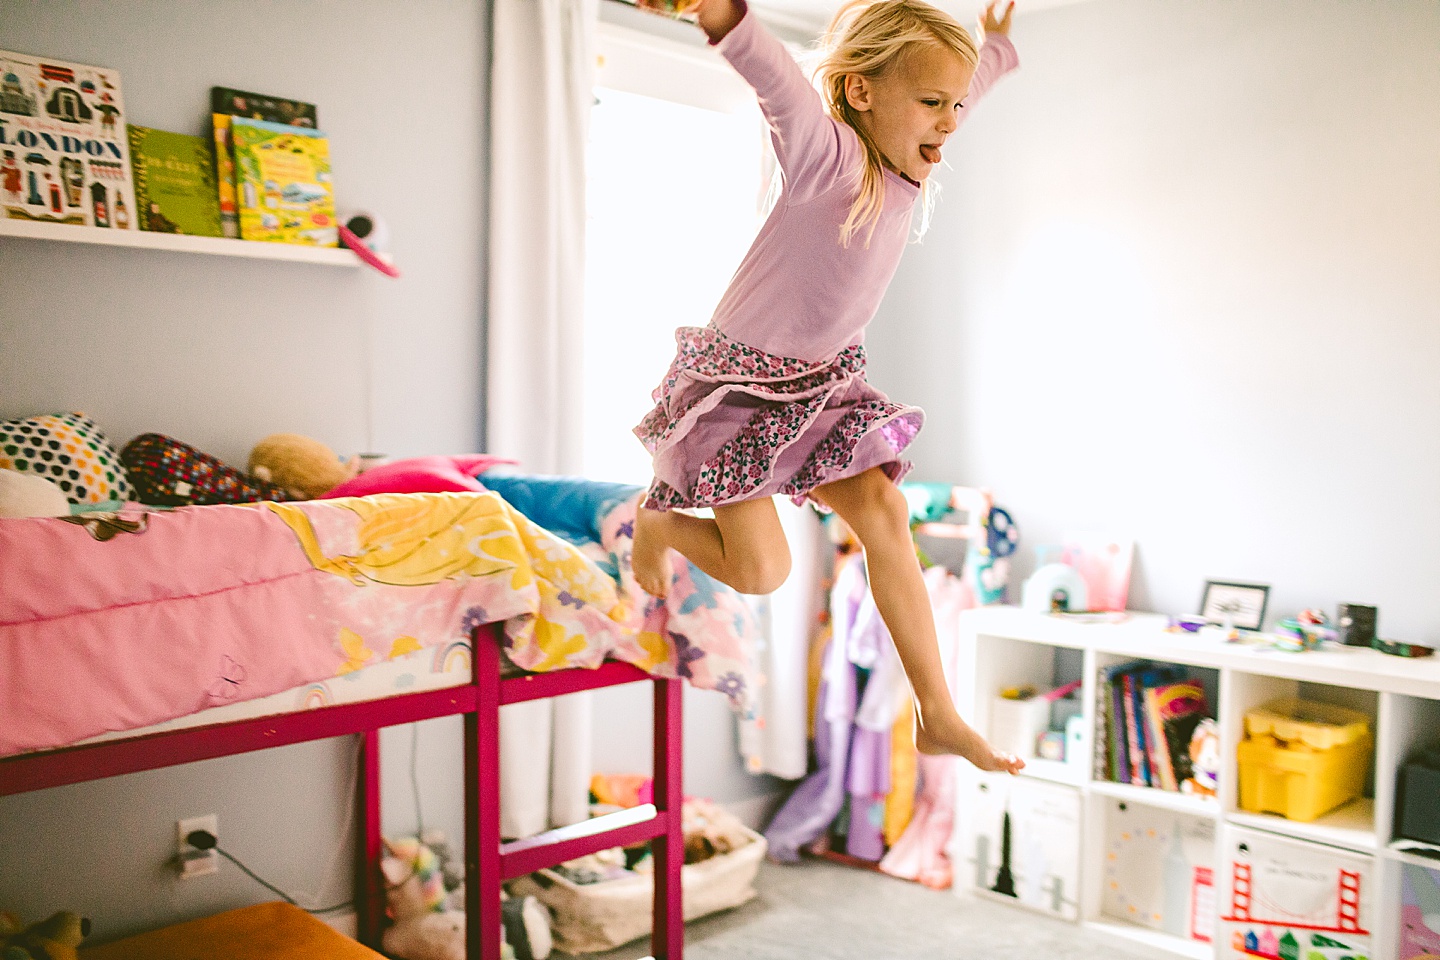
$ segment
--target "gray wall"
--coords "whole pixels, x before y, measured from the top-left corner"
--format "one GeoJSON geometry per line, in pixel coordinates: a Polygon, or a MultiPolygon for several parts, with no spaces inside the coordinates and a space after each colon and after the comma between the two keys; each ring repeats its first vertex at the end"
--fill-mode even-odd
{"type": "MultiPolygon", "coordinates": [[[[223,85],[315,101],[330,142],[340,211],[364,206],[386,216],[403,279],[391,282],[372,271],[0,238],[0,418],[75,409],[88,412],[118,444],[146,430],[164,432],[241,466],[254,442],[272,431],[304,432],[345,453],[368,449],[399,455],[473,451],[481,444],[487,5],[476,0],[300,0],[107,3],[100,0],[0,0],[0,48],[117,68],[131,123],[199,134],[206,131],[209,87],[223,85]]],[[[95,920],[95,942],[272,896],[230,866],[216,876],[179,883],[164,869],[179,818],[218,812],[222,844],[272,883],[327,905],[349,898],[351,841],[343,820],[354,757],[351,740],[340,740],[0,799],[0,904],[32,920],[62,907],[81,910],[95,920]]],[[[425,821],[459,837],[461,800],[459,725],[434,720],[419,737],[425,821]]],[[[409,781],[410,731],[387,733],[386,827],[406,831],[416,824],[409,781]]]]}
{"type": "Polygon", "coordinates": [[[1026,540],[1020,573],[1033,562],[1030,550],[1078,527],[1134,538],[1138,546],[1131,607],[1195,613],[1205,579],[1247,579],[1272,584],[1272,614],[1348,601],[1378,604],[1382,634],[1431,642],[1440,639],[1440,609],[1433,601],[1440,502],[1440,7],[1430,0],[1358,4],[1341,0],[1098,0],[1017,18],[1013,34],[1023,62],[951,142],[936,226],[923,244],[909,250],[870,335],[875,380],[930,414],[916,451],[921,477],[990,486],[1013,511],[1026,540]]]}

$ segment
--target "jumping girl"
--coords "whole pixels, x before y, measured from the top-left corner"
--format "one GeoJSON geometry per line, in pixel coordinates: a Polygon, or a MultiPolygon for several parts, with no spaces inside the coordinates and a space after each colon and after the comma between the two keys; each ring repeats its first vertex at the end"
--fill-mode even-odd
{"type": "MultiPolygon", "coordinates": [[[[655,395],[656,405],[635,431],[653,456],[654,477],[636,523],[632,569],[644,590],[662,596],[669,587],[668,549],[676,549],[706,573],[744,593],[772,593],[787,577],[791,558],[772,498],[776,493],[835,512],[863,545],[871,589],[911,684],[917,714],[916,745],[924,754],[959,754],[983,770],[1019,771],[1024,761],[992,748],[956,711],[944,676],[929,599],[908,526],[908,505],[896,485],[911,465],[900,457],[922,426],[923,411],[891,401],[866,381],[863,338],[908,241],[915,202],[923,197],[921,231],[928,221],[930,195],[924,184],[966,112],[1018,59],[1008,37],[1014,0],[999,17],[993,2],[983,17],[983,47],[951,16],[919,0],[857,0],[840,9],[827,35],[817,92],[782,45],[762,28],[743,0],[692,0],[682,3],[719,51],[757,92],[783,177],[781,194],[706,327],[677,329],[677,354],[655,395]],[[713,507],[713,520],[679,511],[713,507]]],[[[651,9],[673,11],[675,0],[640,0],[651,9]]]]}

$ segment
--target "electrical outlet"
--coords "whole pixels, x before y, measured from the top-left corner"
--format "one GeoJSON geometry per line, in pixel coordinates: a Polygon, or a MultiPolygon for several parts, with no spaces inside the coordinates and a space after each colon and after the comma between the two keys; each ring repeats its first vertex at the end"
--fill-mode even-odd
{"type": "Polygon", "coordinates": [[[177,861],[181,878],[191,878],[219,872],[219,855],[216,849],[201,850],[191,845],[187,839],[190,833],[199,830],[208,832],[218,840],[218,816],[214,814],[177,821],[178,856],[177,861]]]}

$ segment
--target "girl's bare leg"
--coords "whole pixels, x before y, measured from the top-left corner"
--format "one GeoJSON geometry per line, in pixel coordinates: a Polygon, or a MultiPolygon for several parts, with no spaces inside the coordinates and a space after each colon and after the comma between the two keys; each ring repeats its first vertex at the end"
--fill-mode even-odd
{"type": "Polygon", "coordinates": [[[909,511],[904,497],[878,466],[864,473],[817,488],[812,495],[835,512],[850,526],[864,549],[870,586],[879,612],[891,634],[914,696],[917,722],[915,744],[921,753],[960,755],[982,770],[1015,772],[1024,766],[1023,760],[996,750],[958,715],[945,678],[929,598],[909,528],[909,511]]]}
{"type": "Polygon", "coordinates": [[[714,520],[671,511],[638,510],[634,534],[632,568],[639,585],[650,594],[663,597],[668,591],[671,572],[668,551],[674,548],[709,575],[742,593],[767,594],[778,588],[788,576],[791,561],[788,546],[772,498],[763,498],[714,508],[714,520]]]}

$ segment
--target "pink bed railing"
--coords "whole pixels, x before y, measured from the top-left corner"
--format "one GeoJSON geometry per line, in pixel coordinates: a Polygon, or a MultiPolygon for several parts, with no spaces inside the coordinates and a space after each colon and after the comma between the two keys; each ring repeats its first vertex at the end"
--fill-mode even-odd
{"type": "Polygon", "coordinates": [[[464,686],[111,741],[0,759],[0,796],[338,736],[360,735],[362,747],[357,801],[363,839],[356,851],[356,905],[361,941],[378,949],[385,918],[385,894],[378,866],[382,850],[379,729],[453,714],[464,716],[466,815],[465,855],[468,957],[472,960],[500,960],[502,942],[501,883],[606,848],[649,842],[655,859],[652,952],[657,959],[681,960],[683,952],[682,865],[682,680],[653,677],[628,663],[608,662],[596,670],[573,669],[501,679],[501,624],[488,624],[475,632],[472,681],[464,686]],[[654,683],[654,803],[502,845],[499,798],[499,708],[505,705],[639,681],[654,683]]]}

